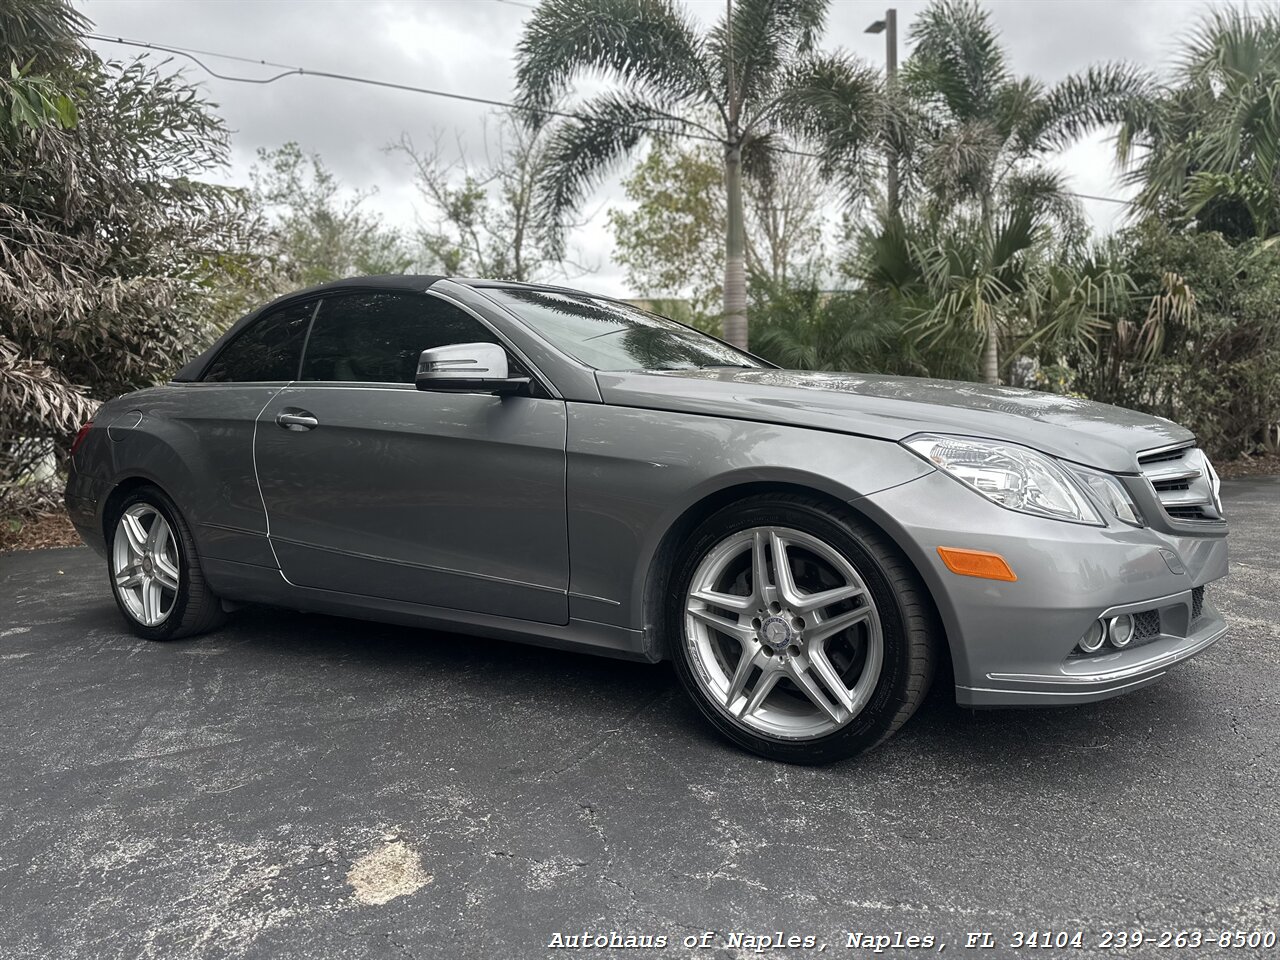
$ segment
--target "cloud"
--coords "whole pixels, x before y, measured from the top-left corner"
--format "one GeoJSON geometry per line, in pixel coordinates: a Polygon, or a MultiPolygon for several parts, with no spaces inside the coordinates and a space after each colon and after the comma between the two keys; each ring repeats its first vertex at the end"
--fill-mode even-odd
{"type": "MultiPolygon", "coordinates": [[[[77,4],[102,33],[503,100],[513,97],[513,51],[529,8],[497,0],[432,0],[428,2],[317,2],[313,0],[118,0],[102,4],[91,0],[77,4]]],[[[484,106],[312,76],[290,76],[268,84],[241,84],[208,77],[191,63],[188,75],[201,81],[234,132],[232,180],[243,183],[257,150],[292,140],[317,153],[350,188],[379,190],[375,205],[388,219],[410,228],[415,223],[410,169],[384,148],[405,133],[425,144],[434,130],[455,131],[472,151],[482,150],[484,106]]],[[[1127,59],[1156,68],[1167,68],[1175,40],[1205,10],[1204,4],[1180,0],[1000,0],[989,5],[1017,71],[1053,81],[1098,60],[1127,59]]],[[[824,45],[844,48],[874,64],[884,63],[884,36],[865,34],[865,25],[882,15],[878,4],[837,0],[832,3],[824,45]]],[[[1060,162],[1081,192],[1120,195],[1104,134],[1068,150],[1060,162]]],[[[582,283],[609,293],[627,293],[621,273],[611,262],[612,242],[601,213],[572,240],[600,270],[582,283]]],[[[206,62],[220,73],[266,78],[279,69],[210,58],[206,62]]],[[[925,4],[919,0],[896,2],[905,58],[911,19],[925,4]]],[[[1085,204],[1100,229],[1110,229],[1122,208],[1110,204],[1085,204]]],[[[616,176],[598,190],[589,207],[596,210],[621,200],[616,176]]],[[[707,22],[721,14],[720,0],[698,0],[687,5],[695,18],[707,22]]],[[[97,43],[100,54],[117,60],[137,52],[117,45],[97,43]]]]}

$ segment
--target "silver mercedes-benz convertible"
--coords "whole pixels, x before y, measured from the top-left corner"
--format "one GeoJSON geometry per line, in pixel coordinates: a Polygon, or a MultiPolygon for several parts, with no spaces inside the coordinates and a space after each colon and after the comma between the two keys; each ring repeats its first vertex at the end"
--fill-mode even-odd
{"type": "Polygon", "coordinates": [[[1215,472],[1188,431],[1164,419],[1077,399],[1011,388],[911,378],[783,370],[690,328],[613,299],[555,287],[419,276],[346,279],[286,296],[248,315],[168,383],[107,402],[75,440],[65,503],[84,540],[105,554],[113,596],[133,632],[164,641],[215,628],[233,606],[261,603],[480,634],[651,662],[670,657],[683,686],[712,725],[742,747],[783,761],[822,762],[850,756],[883,741],[913,715],[937,672],[954,682],[957,702],[973,707],[1078,704],[1137,689],[1218,640],[1227,628],[1204,589],[1227,573],[1226,529],[1215,472]]]}

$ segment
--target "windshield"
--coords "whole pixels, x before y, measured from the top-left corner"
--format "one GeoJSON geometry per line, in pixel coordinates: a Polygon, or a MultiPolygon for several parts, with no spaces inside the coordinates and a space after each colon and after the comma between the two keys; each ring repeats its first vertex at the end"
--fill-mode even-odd
{"type": "Polygon", "coordinates": [[[760,361],[692,328],[622,303],[580,294],[521,288],[488,288],[484,292],[512,310],[518,317],[562,351],[593,368],[604,371],[696,369],[714,367],[764,367],[760,361]]]}

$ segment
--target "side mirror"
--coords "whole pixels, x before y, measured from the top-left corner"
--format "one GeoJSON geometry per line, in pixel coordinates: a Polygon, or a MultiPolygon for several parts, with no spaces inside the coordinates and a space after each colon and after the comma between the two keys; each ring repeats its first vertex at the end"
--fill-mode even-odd
{"type": "Polygon", "coordinates": [[[509,376],[507,353],[501,345],[487,343],[468,343],[448,345],[425,350],[421,353],[415,380],[416,388],[421,390],[505,394],[513,394],[529,388],[530,378],[509,376]]]}

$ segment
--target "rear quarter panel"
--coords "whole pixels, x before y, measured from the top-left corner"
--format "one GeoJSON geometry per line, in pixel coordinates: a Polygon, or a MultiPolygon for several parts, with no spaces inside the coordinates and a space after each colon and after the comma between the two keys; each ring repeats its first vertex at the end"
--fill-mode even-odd
{"type": "Polygon", "coordinates": [[[192,531],[201,556],[274,567],[275,562],[266,539],[265,517],[254,471],[252,437],[256,415],[278,386],[200,383],[167,385],[142,391],[112,401],[99,414],[108,436],[99,437],[93,449],[93,462],[82,468],[112,487],[132,478],[146,479],[163,489],[177,504],[192,531]]]}

